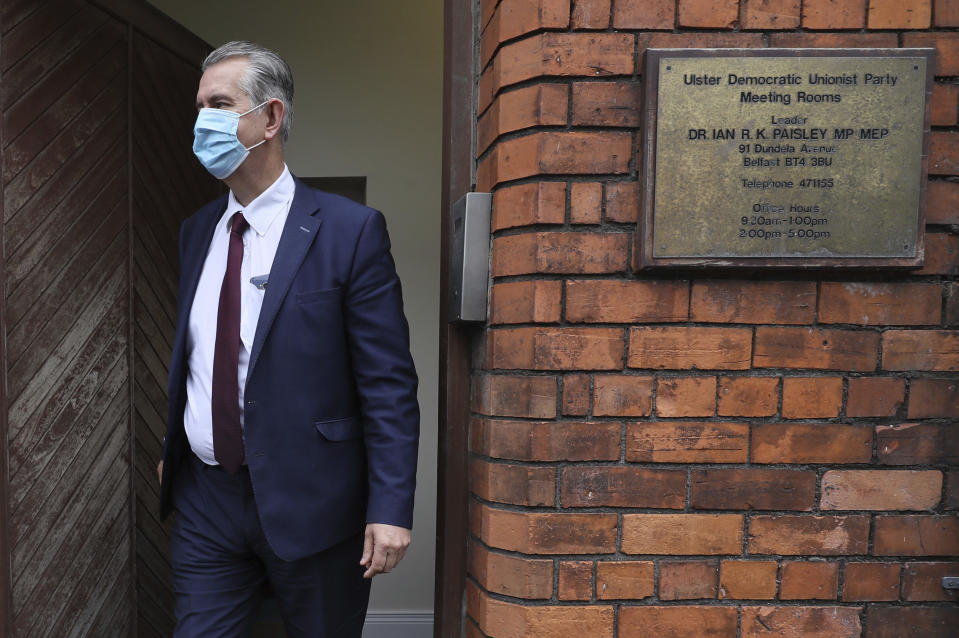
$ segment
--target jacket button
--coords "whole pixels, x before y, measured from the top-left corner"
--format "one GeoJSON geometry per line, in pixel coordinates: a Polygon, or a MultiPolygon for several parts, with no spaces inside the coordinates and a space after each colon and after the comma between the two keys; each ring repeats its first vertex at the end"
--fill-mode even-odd
{"type": "Polygon", "coordinates": [[[248,408],[251,408],[255,406],[256,405],[256,401],[255,400],[251,400],[246,402],[246,404],[248,408]]]}

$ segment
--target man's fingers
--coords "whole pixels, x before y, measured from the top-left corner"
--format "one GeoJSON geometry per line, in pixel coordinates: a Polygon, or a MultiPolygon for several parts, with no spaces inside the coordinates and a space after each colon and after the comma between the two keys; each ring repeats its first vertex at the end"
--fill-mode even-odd
{"type": "MultiPolygon", "coordinates": [[[[387,546],[382,552],[383,557],[382,566],[376,573],[389,573],[397,566],[404,556],[406,551],[405,547],[387,546]]],[[[374,558],[374,564],[376,564],[376,560],[374,558]]]]}
{"type": "Polygon", "coordinates": [[[384,550],[378,547],[375,547],[373,553],[372,558],[364,575],[364,578],[371,578],[377,574],[383,572],[386,564],[386,554],[384,550]]]}
{"type": "Polygon", "coordinates": [[[158,464],[157,469],[158,483],[162,483],[162,479],[163,465],[164,463],[162,459],[158,464]]]}
{"type": "Polygon", "coordinates": [[[398,564],[403,557],[410,542],[410,533],[408,529],[384,524],[368,524],[366,531],[367,548],[365,548],[364,558],[370,558],[361,563],[368,568],[364,574],[364,578],[370,578],[380,573],[388,573],[398,564]],[[367,554],[368,550],[371,555],[367,554]]]}
{"type": "Polygon", "coordinates": [[[387,573],[396,567],[405,555],[406,549],[402,547],[389,551],[386,566],[383,573],[387,573]]]}
{"type": "Polygon", "coordinates": [[[371,568],[374,573],[382,573],[387,561],[387,553],[383,550],[377,551],[375,548],[371,568]]]}
{"type": "Polygon", "coordinates": [[[372,530],[368,526],[364,536],[364,547],[362,556],[360,562],[361,565],[368,567],[370,566],[370,562],[373,557],[374,551],[374,542],[372,530]]]}
{"type": "Polygon", "coordinates": [[[396,553],[388,552],[385,557],[386,559],[383,566],[382,573],[389,573],[394,568],[398,561],[396,557],[396,553]]]}
{"type": "Polygon", "coordinates": [[[383,573],[390,573],[399,563],[405,553],[405,548],[398,548],[389,552],[388,551],[386,564],[383,570],[383,573]]]}

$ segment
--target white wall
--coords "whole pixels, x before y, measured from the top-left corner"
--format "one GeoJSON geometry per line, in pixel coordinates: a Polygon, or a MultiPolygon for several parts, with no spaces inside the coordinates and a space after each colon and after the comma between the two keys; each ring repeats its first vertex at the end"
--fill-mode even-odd
{"type": "Polygon", "coordinates": [[[420,377],[419,399],[423,418],[413,543],[403,563],[392,574],[375,578],[371,610],[431,610],[433,603],[437,428],[439,257],[439,209],[441,194],[441,151],[443,32],[442,0],[235,0],[221,4],[189,0],[151,0],[154,5],[215,46],[234,39],[250,39],[279,52],[293,68],[296,83],[294,124],[286,154],[291,171],[300,176],[367,176],[367,203],[386,214],[411,329],[413,354],[420,377]]]}

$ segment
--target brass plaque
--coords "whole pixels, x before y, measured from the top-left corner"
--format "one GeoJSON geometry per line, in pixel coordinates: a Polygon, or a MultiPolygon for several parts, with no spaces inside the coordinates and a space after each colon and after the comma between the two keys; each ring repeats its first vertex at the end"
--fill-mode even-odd
{"type": "Polygon", "coordinates": [[[789,50],[763,50],[647,51],[647,82],[655,81],[655,96],[647,86],[647,112],[646,177],[646,242],[639,250],[646,265],[706,264],[756,265],[756,259],[767,259],[771,265],[851,265],[866,258],[869,265],[920,265],[928,130],[927,100],[931,91],[932,55],[931,50],[789,50]]]}

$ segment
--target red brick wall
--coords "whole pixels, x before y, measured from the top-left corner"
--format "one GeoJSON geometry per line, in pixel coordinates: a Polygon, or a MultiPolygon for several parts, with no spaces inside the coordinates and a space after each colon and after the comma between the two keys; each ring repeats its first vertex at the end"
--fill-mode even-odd
{"type": "Polygon", "coordinates": [[[473,637],[630,638],[644,636],[952,636],[959,619],[956,598],[939,587],[942,575],[959,575],[959,471],[955,417],[959,417],[959,284],[959,136],[956,129],[959,63],[959,2],[942,0],[483,0],[477,189],[494,192],[491,308],[472,388],[471,459],[471,539],[467,635],[473,637]],[[912,273],[802,275],[747,271],[729,277],[718,273],[634,274],[629,269],[632,234],[637,223],[640,76],[646,47],[872,47],[935,46],[937,51],[925,269],[912,273]]]}

